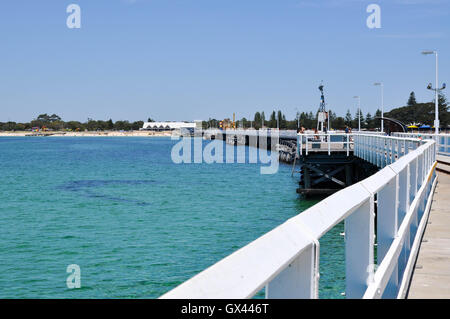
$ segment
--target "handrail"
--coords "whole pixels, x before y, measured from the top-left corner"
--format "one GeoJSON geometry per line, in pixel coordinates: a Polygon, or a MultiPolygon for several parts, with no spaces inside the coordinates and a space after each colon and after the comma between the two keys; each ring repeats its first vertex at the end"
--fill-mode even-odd
{"type": "Polygon", "coordinates": [[[384,168],[375,174],[330,196],[223,259],[167,293],[160,298],[250,298],[265,286],[267,298],[317,298],[318,285],[319,239],[341,221],[345,221],[346,298],[391,298],[402,297],[410,279],[410,271],[418,249],[413,245],[422,234],[420,226],[426,216],[436,179],[434,170],[436,158],[434,141],[353,133],[355,155],[384,168]],[[374,258],[375,239],[377,243],[377,257],[380,266],[375,271],[374,258]],[[375,209],[378,215],[375,228],[375,209]]]}
{"type": "Polygon", "coordinates": [[[422,133],[400,133],[396,132],[395,131],[394,136],[402,137],[426,139],[433,139],[436,141],[437,153],[440,155],[450,156],[450,134],[441,133],[437,135],[436,134],[422,133]]]}

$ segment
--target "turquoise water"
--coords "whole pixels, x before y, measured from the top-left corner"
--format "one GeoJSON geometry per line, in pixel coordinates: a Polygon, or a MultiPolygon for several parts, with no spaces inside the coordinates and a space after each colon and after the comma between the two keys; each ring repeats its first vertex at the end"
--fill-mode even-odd
{"type": "MultiPolygon", "coordinates": [[[[55,137],[0,138],[0,298],[156,298],[246,244],[317,202],[299,199],[296,190],[298,178],[291,178],[291,166],[281,165],[278,173],[273,175],[260,175],[260,164],[173,164],[170,156],[171,148],[176,142],[169,138],[55,137]],[[81,269],[81,289],[68,289],[66,285],[66,266],[77,263],[81,269]]],[[[343,241],[339,234],[344,228],[340,224],[321,240],[321,285],[320,296],[324,298],[339,298],[343,288],[343,241]]]]}

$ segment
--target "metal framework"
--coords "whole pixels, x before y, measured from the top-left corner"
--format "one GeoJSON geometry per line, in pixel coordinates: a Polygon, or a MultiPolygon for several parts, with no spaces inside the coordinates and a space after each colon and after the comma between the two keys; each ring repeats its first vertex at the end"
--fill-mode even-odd
{"type": "MultiPolygon", "coordinates": [[[[321,82],[319,89],[321,93],[321,100],[317,116],[317,130],[321,132],[323,132],[325,123],[328,122],[328,117],[327,117],[325,100],[324,93],[324,86],[321,82]]],[[[327,128],[326,125],[325,128],[327,128]]]]}

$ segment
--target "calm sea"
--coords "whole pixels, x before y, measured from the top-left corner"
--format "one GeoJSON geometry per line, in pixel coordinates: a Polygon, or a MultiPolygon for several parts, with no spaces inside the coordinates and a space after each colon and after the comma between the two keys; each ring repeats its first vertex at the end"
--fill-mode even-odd
{"type": "MultiPolygon", "coordinates": [[[[0,143],[0,298],[156,298],[211,265],[317,202],[298,198],[296,191],[299,177],[291,178],[291,166],[281,164],[279,172],[273,175],[260,175],[260,164],[174,164],[171,159],[171,148],[176,142],[169,138],[55,137],[2,137],[0,143]],[[66,285],[66,267],[75,263],[81,267],[81,289],[68,289],[66,285]]],[[[321,240],[321,298],[340,298],[344,288],[343,239],[339,234],[344,228],[340,224],[321,240]]]]}

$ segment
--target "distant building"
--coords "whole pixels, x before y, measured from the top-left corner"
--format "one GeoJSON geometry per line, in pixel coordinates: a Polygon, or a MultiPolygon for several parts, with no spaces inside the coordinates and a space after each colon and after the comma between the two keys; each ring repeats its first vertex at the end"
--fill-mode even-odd
{"type": "Polygon", "coordinates": [[[142,130],[157,131],[169,131],[186,129],[190,130],[194,130],[195,128],[200,129],[201,129],[201,121],[199,122],[145,122],[143,125],[142,130]]]}

